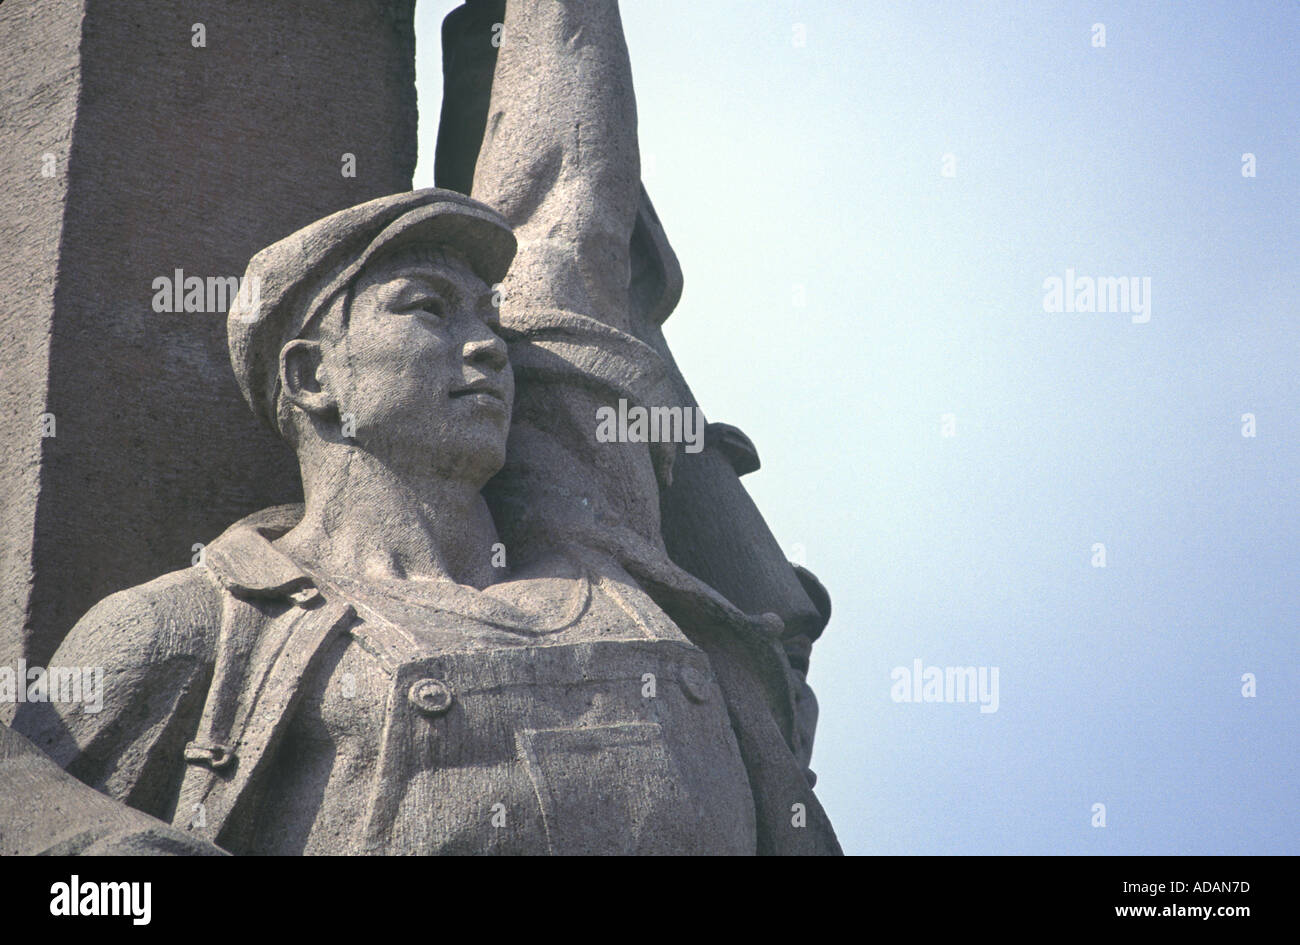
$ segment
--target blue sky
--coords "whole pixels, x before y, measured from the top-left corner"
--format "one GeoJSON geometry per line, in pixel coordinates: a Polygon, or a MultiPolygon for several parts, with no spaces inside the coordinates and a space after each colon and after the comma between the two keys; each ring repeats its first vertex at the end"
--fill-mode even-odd
{"type": "MultiPolygon", "coordinates": [[[[685,270],[686,292],[666,331],[676,357],[710,419],[736,424],[756,442],[764,467],[744,480],[780,541],[830,588],[835,611],[810,673],[823,708],[814,760],[820,795],[849,853],[1299,853],[1298,476],[1300,205],[1300,7],[1288,2],[1007,3],[624,0],[622,10],[636,80],[645,181],[685,270]],[[927,666],[998,667],[1000,707],[892,701],[890,672],[919,658],[927,666]],[[1128,312],[1044,312],[1044,280],[1077,276],[1150,279],[1150,321],[1136,324],[1128,312]],[[1257,696],[1242,697],[1242,674],[1256,674],[1257,696]],[[1256,177],[1243,177],[1243,153],[1255,154],[1256,177]],[[1106,805],[1106,827],[1092,827],[1096,803],[1106,805]],[[1095,543],[1105,544],[1106,567],[1093,567],[1095,543]],[[1256,436],[1242,436],[1245,413],[1255,415],[1256,436]]],[[[440,87],[438,25],[453,0],[420,0],[417,16],[422,158],[415,185],[430,185],[440,87]]]]}

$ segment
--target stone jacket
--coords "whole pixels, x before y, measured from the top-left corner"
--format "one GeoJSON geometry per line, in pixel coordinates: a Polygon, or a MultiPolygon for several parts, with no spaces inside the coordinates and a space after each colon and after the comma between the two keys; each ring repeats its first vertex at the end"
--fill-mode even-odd
{"type": "MultiPolygon", "coordinates": [[[[55,658],[56,664],[105,666],[106,697],[103,711],[92,715],[76,705],[27,704],[14,725],[79,779],[110,796],[234,852],[256,852],[256,824],[266,822],[262,791],[303,695],[331,645],[350,633],[359,621],[353,605],[322,588],[269,542],[295,524],[301,507],[279,507],[245,518],[207,547],[205,563],[109,597],[78,622],[55,658]]],[[[807,770],[796,754],[794,704],[797,679],[770,630],[764,639],[762,620],[738,624],[680,606],[674,620],[706,657],[722,696],[754,802],[756,852],[772,854],[839,853],[833,831],[812,791],[807,770]]]]}

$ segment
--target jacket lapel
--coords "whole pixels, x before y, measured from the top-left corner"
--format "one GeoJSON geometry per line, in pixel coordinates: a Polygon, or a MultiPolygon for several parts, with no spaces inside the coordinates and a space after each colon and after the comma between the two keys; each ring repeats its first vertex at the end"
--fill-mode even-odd
{"type": "Polygon", "coordinates": [[[271,545],[261,530],[282,532],[292,525],[300,506],[265,511],[236,525],[210,546],[205,561],[226,592],[221,628],[215,653],[213,677],[196,736],[185,748],[186,768],[173,825],[198,834],[230,850],[239,848],[250,825],[249,812],[259,784],[289,724],[307,679],[312,676],[329,644],[351,623],[356,613],[347,602],[325,600],[307,575],[271,545]]]}

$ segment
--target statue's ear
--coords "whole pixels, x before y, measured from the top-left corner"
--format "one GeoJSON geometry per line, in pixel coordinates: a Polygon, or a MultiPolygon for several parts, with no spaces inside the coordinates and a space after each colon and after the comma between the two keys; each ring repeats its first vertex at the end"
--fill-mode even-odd
{"type": "Polygon", "coordinates": [[[283,395],[292,403],[310,415],[319,417],[337,407],[332,397],[321,385],[319,374],[321,363],[321,348],[319,342],[297,338],[283,347],[280,354],[279,376],[283,395]]]}

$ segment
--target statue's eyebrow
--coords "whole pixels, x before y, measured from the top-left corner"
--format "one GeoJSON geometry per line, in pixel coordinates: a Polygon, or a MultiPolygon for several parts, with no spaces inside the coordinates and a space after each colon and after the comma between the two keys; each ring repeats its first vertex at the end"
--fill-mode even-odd
{"type": "Polygon", "coordinates": [[[460,297],[460,293],[453,281],[435,272],[424,269],[411,268],[394,274],[394,278],[388,283],[387,303],[399,307],[413,304],[415,296],[435,293],[454,306],[460,297]],[[398,284],[396,288],[392,288],[394,283],[398,284]]]}

